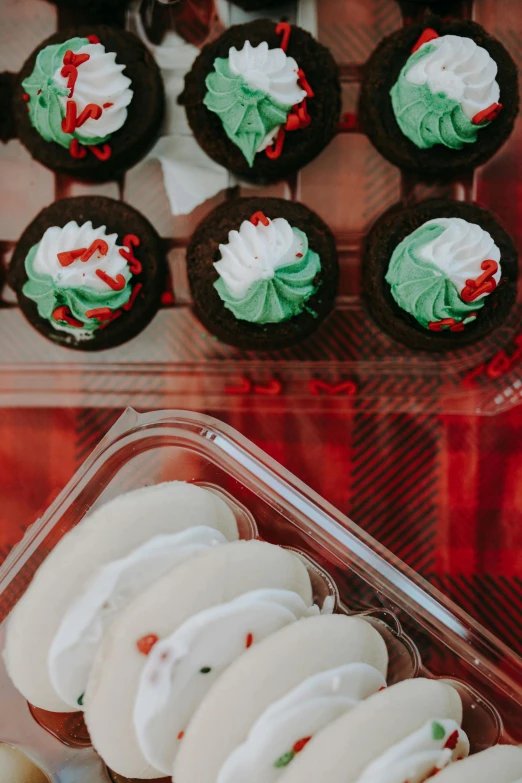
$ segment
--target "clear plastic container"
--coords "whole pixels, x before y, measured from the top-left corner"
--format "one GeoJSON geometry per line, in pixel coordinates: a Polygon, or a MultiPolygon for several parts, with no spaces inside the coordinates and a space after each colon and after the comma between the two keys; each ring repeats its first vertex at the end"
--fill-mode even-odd
{"type": "MultiPolygon", "coordinates": [[[[495,211],[518,244],[522,246],[519,181],[522,162],[522,122],[500,152],[473,176],[443,188],[429,188],[407,176],[382,158],[358,127],[356,113],[362,65],[381,39],[408,21],[408,16],[424,14],[424,6],[395,0],[287,0],[270,12],[307,26],[331,49],[341,69],[345,121],[338,135],[316,161],[305,168],[294,180],[265,188],[242,187],[230,180],[231,187],[185,216],[174,218],[170,212],[159,162],[148,158],[129,171],[122,181],[93,186],[55,175],[33,161],[17,139],[0,146],[0,180],[2,184],[2,210],[0,214],[0,252],[6,265],[20,233],[38,211],[58,197],[99,193],[127,201],[146,215],[165,239],[172,279],[161,309],[147,330],[126,345],[98,354],[73,352],[51,344],[27,324],[6,286],[0,298],[0,406],[15,405],[137,406],[142,408],[188,406],[198,409],[226,410],[238,406],[269,410],[284,406],[303,411],[330,409],[494,414],[521,402],[522,396],[522,355],[521,308],[519,303],[502,327],[476,345],[440,356],[410,351],[383,334],[369,318],[360,298],[360,246],[369,225],[392,204],[438,195],[476,200],[495,211]],[[185,247],[197,223],[218,203],[237,193],[270,195],[301,200],[327,220],[336,235],[342,273],[335,310],[314,336],[295,348],[266,354],[239,351],[214,340],[193,316],[185,266],[185,247]]],[[[74,12],[58,18],[55,6],[39,0],[26,0],[22,3],[5,3],[0,31],[0,69],[16,71],[37,44],[59,27],[74,21],[74,12]]],[[[522,53],[516,31],[522,24],[522,4],[517,0],[456,0],[446,5],[453,15],[472,17],[499,38],[522,64],[522,53]]],[[[207,40],[227,25],[245,19],[244,14],[225,0],[181,0],[163,17],[175,30],[194,29],[180,22],[180,14],[198,11],[198,46],[205,40],[204,23],[208,28],[207,40]]],[[[143,15],[160,0],[134,0],[129,7],[126,25],[152,46],[143,15]]]]}
{"type": "MultiPolygon", "coordinates": [[[[465,705],[464,726],[475,752],[497,742],[522,743],[522,660],[352,522],[232,428],[208,416],[184,411],[160,411],[141,415],[128,408],[44,515],[34,524],[0,569],[0,617],[3,621],[27,587],[35,571],[60,538],[91,509],[128,490],[174,479],[195,482],[220,493],[235,511],[243,537],[257,536],[300,552],[311,568],[317,599],[333,598],[339,611],[364,614],[384,636],[390,653],[390,682],[419,675],[449,680],[458,687],[465,705]]],[[[0,663],[0,740],[22,747],[50,773],[53,783],[107,783],[109,774],[91,748],[79,713],[59,716],[35,710],[33,718],[27,704],[13,687],[0,663]]]]}

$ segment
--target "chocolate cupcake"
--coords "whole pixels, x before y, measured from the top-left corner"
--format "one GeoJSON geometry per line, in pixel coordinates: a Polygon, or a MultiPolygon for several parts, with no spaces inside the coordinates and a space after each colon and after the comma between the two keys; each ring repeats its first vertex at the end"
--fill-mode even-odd
{"type": "Polygon", "coordinates": [[[210,157],[240,177],[263,183],[276,181],[291,175],[318,155],[335,134],[341,105],[340,85],[337,67],[329,51],[304,30],[284,22],[275,24],[267,20],[257,20],[250,23],[231,27],[216,40],[204,47],[185,79],[185,88],[178,101],[185,106],[189,123],[199,144],[210,157]]]}
{"type": "Polygon", "coordinates": [[[404,209],[395,208],[380,218],[372,228],[366,240],[363,263],[363,284],[364,298],[375,321],[393,337],[411,347],[429,350],[453,349],[480,339],[502,323],[516,300],[518,270],[517,253],[514,243],[490,212],[476,205],[442,199],[432,199],[404,209]]]}
{"type": "Polygon", "coordinates": [[[275,198],[245,198],[226,202],[211,213],[197,228],[187,250],[188,275],[196,313],[206,328],[223,341],[246,350],[267,350],[285,347],[301,340],[313,332],[333,308],[339,273],[334,237],[325,223],[304,205],[275,198]]]}
{"type": "Polygon", "coordinates": [[[365,67],[359,110],[362,124],[367,135],[382,155],[403,169],[415,172],[427,178],[450,178],[484,163],[502,146],[512,131],[519,107],[517,67],[504,46],[490,35],[479,25],[470,21],[445,21],[431,14],[421,23],[412,24],[384,39],[373,54],[365,67]]]}
{"type": "Polygon", "coordinates": [[[18,136],[36,159],[54,171],[63,172],[80,179],[105,180],[115,178],[145,155],[158,133],[164,110],[163,84],[159,70],[152,56],[136,36],[115,28],[90,26],[60,31],[49,38],[29,57],[18,76],[14,91],[13,103],[18,136]]]}
{"type": "Polygon", "coordinates": [[[17,294],[20,307],[31,324],[50,340],[63,346],[90,351],[114,347],[134,337],[148,324],[158,309],[166,278],[166,266],[161,240],[154,229],[142,215],[124,203],[100,196],[63,199],[44,209],[25,230],[15,249],[9,270],[9,283],[17,294]]]}

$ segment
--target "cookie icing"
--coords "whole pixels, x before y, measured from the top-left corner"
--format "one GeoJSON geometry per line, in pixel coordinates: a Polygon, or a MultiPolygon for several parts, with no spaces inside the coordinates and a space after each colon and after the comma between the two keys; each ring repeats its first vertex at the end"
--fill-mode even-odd
{"type": "MultiPolygon", "coordinates": [[[[491,235],[478,225],[459,218],[436,218],[425,223],[404,239],[394,250],[386,275],[394,299],[400,307],[414,317],[423,327],[434,329],[433,325],[452,318],[455,325],[470,323],[483,306],[485,298],[495,289],[501,278],[501,254],[491,235]],[[475,288],[467,284],[480,282],[475,288]],[[488,267],[492,272],[488,277],[488,267]],[[486,278],[481,284],[481,278],[486,278]]],[[[451,328],[448,323],[440,328],[451,328]]]]}
{"type": "Polygon", "coordinates": [[[409,57],[390,93],[395,117],[403,133],[420,149],[427,149],[439,144],[457,150],[477,140],[480,130],[500,111],[500,88],[496,79],[498,67],[486,49],[477,45],[472,39],[453,35],[445,35],[426,42],[409,57]]]}
{"type": "Polygon", "coordinates": [[[133,714],[135,731],[139,747],[149,764],[167,775],[171,775],[173,763],[184,732],[195,710],[212,685],[224,670],[253,644],[291,623],[320,612],[317,606],[309,607],[298,594],[288,590],[262,589],[246,593],[231,601],[203,611],[190,618],[169,637],[157,642],[149,653],[141,674],[133,714]]]}
{"type": "Polygon", "coordinates": [[[218,775],[216,783],[242,783],[247,780],[251,783],[276,783],[294,758],[316,734],[337,718],[354,708],[361,700],[386,687],[385,678],[376,668],[364,663],[352,663],[311,676],[265,710],[253,725],[245,742],[236,748],[225,761],[218,775]]]}
{"type": "Polygon", "coordinates": [[[214,285],[225,306],[232,311],[236,318],[256,323],[277,323],[288,319],[302,312],[305,308],[307,300],[318,290],[317,277],[321,269],[320,257],[308,245],[308,239],[305,233],[292,227],[285,218],[268,219],[263,216],[255,225],[250,221],[244,221],[238,231],[230,231],[227,243],[219,246],[221,257],[214,265],[220,277],[214,285]]]}
{"type": "Polygon", "coordinates": [[[299,104],[308,94],[299,84],[299,67],[294,58],[288,56],[282,48],[270,49],[266,40],[254,47],[247,40],[241,50],[231,47],[228,58],[215,58],[214,71],[206,77],[207,92],[203,101],[208,109],[219,116],[228,137],[238,146],[250,165],[254,163],[255,155],[272,143],[280,128],[285,125],[292,106],[299,104]]]}
{"type": "MultiPolygon", "coordinates": [[[[102,322],[98,319],[87,316],[88,312],[101,308],[115,311],[127,303],[132,295],[131,274],[128,262],[119,251],[126,249],[117,244],[118,234],[107,234],[105,225],[94,229],[90,220],[80,226],[73,220],[62,227],[51,227],[46,230],[40,242],[31,248],[25,260],[25,267],[28,279],[22,289],[24,295],[36,303],[39,315],[53,325],[59,321],[52,317],[59,307],[66,306],[73,318],[77,320],[81,328],[90,332],[97,330],[102,322]],[[81,261],[79,257],[64,266],[60,261],[59,255],[75,250],[90,248],[98,240],[106,243],[107,252],[103,254],[97,249],[87,261],[81,261]],[[117,291],[106,282],[107,276],[121,287],[117,291]],[[98,269],[102,273],[102,277],[97,273],[98,269]]],[[[67,322],[62,322],[62,326],[67,328],[67,322]]]]}
{"type": "Polygon", "coordinates": [[[453,719],[429,721],[421,728],[393,746],[371,763],[358,779],[357,783],[417,783],[422,783],[453,762],[468,756],[470,747],[466,734],[453,719]]]}
{"type": "Polygon", "coordinates": [[[89,674],[96,654],[104,634],[116,616],[137,596],[165,573],[188,559],[213,547],[227,543],[227,539],[219,530],[206,526],[197,526],[178,533],[154,536],[125,557],[109,562],[94,573],[82,593],[71,603],[60,624],[49,649],[48,664],[50,679],[58,695],[70,706],[81,708],[89,674]]]}
{"type": "Polygon", "coordinates": [[[69,150],[74,139],[85,145],[94,146],[106,141],[126,123],[128,106],[132,100],[131,80],[123,74],[125,66],[116,62],[116,53],[107,52],[102,43],[91,43],[88,39],[76,37],[59,44],[47,46],[39,52],[32,74],[21,83],[29,98],[28,102],[30,123],[47,142],[55,142],[69,150]],[[85,119],[71,130],[66,130],[67,104],[72,101],[76,104],[75,115],[79,119],[88,107],[98,107],[85,119]],[[72,52],[75,59],[68,62],[68,52],[72,52]],[[73,67],[76,75],[70,76],[73,67]]]}

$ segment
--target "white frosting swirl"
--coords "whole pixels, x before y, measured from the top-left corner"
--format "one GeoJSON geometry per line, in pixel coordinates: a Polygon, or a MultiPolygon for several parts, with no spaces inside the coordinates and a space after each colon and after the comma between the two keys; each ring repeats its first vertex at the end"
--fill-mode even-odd
{"type": "Polygon", "coordinates": [[[415,63],[406,73],[406,80],[415,85],[427,85],[433,94],[443,93],[460,104],[465,116],[471,121],[475,115],[499,101],[500,95],[500,88],[496,79],[498,67],[487,50],[479,46],[470,38],[452,35],[445,35],[423,44],[419,51],[426,47],[434,47],[435,51],[429,53],[415,63]]]}
{"type": "Polygon", "coordinates": [[[33,263],[34,271],[51,276],[55,284],[63,288],[77,288],[85,286],[100,292],[110,291],[110,287],[96,273],[96,269],[101,269],[113,279],[120,273],[127,283],[131,276],[127,261],[120,255],[119,250],[121,246],[117,245],[118,234],[106,234],[106,226],[100,226],[94,230],[91,220],[79,226],[74,220],[62,227],[51,227],[46,230],[39,244],[33,263]],[[81,248],[89,248],[95,239],[103,239],[108,245],[107,255],[102,255],[97,250],[88,261],[83,262],[77,259],[67,266],[62,266],[57,254],[81,248]]]}
{"type": "MultiPolygon", "coordinates": [[[[479,226],[460,218],[437,218],[426,222],[423,226],[442,226],[446,229],[439,237],[423,246],[419,251],[419,256],[424,260],[436,265],[454,284],[460,294],[466,286],[466,280],[471,279],[475,280],[485,273],[480,264],[486,260],[497,261],[498,269],[493,278],[497,284],[501,278],[500,251],[490,234],[479,226]]],[[[477,300],[489,295],[487,293],[479,296],[477,300]]]]}
{"type": "Polygon", "coordinates": [[[361,701],[386,686],[385,678],[376,668],[364,663],[352,663],[311,676],[265,710],[252,727],[246,741],[235,749],[226,760],[217,777],[217,783],[275,783],[285,771],[287,765],[275,765],[278,761],[291,751],[298,742],[310,738],[333,721],[356,706],[361,701]]]}
{"type": "Polygon", "coordinates": [[[136,596],[171,569],[188,559],[215,546],[224,544],[228,541],[219,530],[205,526],[197,526],[178,533],[154,536],[125,557],[110,562],[95,572],[79,597],[71,603],[60,624],[49,649],[48,664],[50,679],[58,695],[69,705],[79,707],[78,699],[85,691],[93,661],[104,634],[115,618],[136,596]]]}
{"type": "MultiPolygon", "coordinates": [[[[105,51],[105,47],[100,43],[90,43],[78,48],[75,55],[88,54],[90,59],[78,65],[78,76],[75,83],[72,99],[76,102],[78,117],[88,104],[96,104],[102,108],[102,116],[96,120],[89,118],[79,129],[79,135],[88,138],[104,137],[115,132],[123,126],[127,118],[127,108],[133,97],[133,92],[130,88],[131,80],[122,73],[126,66],[116,63],[116,53],[105,51]],[[108,103],[113,105],[104,107],[108,103]]],[[[67,78],[61,75],[62,64],[53,75],[54,82],[63,87],[67,87],[67,78]]],[[[67,95],[60,98],[64,110],[69,99],[67,95]]]]}
{"type": "Polygon", "coordinates": [[[250,646],[291,623],[320,612],[317,606],[309,607],[298,594],[288,590],[261,589],[246,593],[231,601],[203,611],[190,618],[169,637],[158,642],[151,650],[141,674],[134,709],[134,725],[139,746],[144,756],[153,767],[168,775],[172,775],[172,767],[182,736],[194,712],[211,686],[225,669],[250,646]]]}
{"type": "Polygon", "coordinates": [[[357,783],[422,783],[438,771],[447,767],[450,763],[466,757],[469,753],[469,740],[458,724],[452,719],[428,721],[424,726],[401,741],[395,744],[370,764],[358,779],[357,783]],[[455,743],[450,741],[451,747],[445,747],[449,739],[456,731],[455,743]]]}
{"type": "Polygon", "coordinates": [[[298,65],[294,58],[288,56],[281,48],[269,49],[267,41],[263,41],[257,47],[252,47],[249,41],[246,41],[242,49],[238,51],[234,46],[229,51],[229,65],[232,73],[243,77],[250,87],[261,91],[269,95],[275,101],[288,107],[301,102],[306,96],[306,91],[301,88],[298,83],[298,65]]]}
{"type": "Polygon", "coordinates": [[[222,257],[214,265],[230,294],[238,298],[244,296],[250,286],[260,280],[268,280],[273,278],[276,269],[295,263],[304,252],[303,241],[284,218],[277,218],[269,221],[266,226],[260,222],[255,226],[249,221],[244,221],[241,225],[239,231],[234,230],[229,232],[228,243],[218,246],[222,257]]]}

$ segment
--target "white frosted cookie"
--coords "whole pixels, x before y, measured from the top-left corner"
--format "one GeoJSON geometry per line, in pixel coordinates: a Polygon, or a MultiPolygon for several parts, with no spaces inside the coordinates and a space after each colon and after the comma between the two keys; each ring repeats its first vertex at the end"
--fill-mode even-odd
{"type": "Polygon", "coordinates": [[[388,655],[383,639],[375,629],[363,619],[341,615],[330,615],[313,618],[287,627],[251,648],[231,665],[213,686],[196,712],[180,744],[173,775],[176,783],[200,783],[205,780],[215,782],[222,767],[233,752],[246,741],[250,730],[265,711],[310,677],[352,663],[364,663],[375,668],[383,678],[387,672],[388,655]]]}
{"type": "Polygon", "coordinates": [[[336,720],[312,738],[288,767],[280,779],[280,783],[316,783],[322,779],[331,783],[412,783],[419,783],[429,777],[435,769],[470,752],[467,737],[461,729],[462,705],[460,697],[455,689],[441,682],[419,678],[401,682],[370,697],[354,709],[336,720]]]}
{"type": "Polygon", "coordinates": [[[138,743],[143,754],[151,766],[170,776],[175,758],[185,732],[195,711],[208,691],[225,670],[248,649],[288,625],[310,616],[320,614],[317,606],[310,607],[295,591],[265,588],[250,591],[228,601],[201,611],[189,618],[169,636],[156,643],[149,653],[140,677],[134,708],[134,726],[138,743]]]}
{"type": "Polygon", "coordinates": [[[474,755],[457,764],[451,766],[441,772],[437,777],[437,783],[522,783],[522,747],[516,746],[498,745],[474,755]]]}
{"type": "Polygon", "coordinates": [[[50,783],[48,776],[30,759],[20,750],[8,744],[0,743],[0,780],[4,783],[50,783]]]}
{"type": "Polygon", "coordinates": [[[155,536],[174,534],[195,526],[208,526],[221,532],[226,540],[235,541],[239,536],[233,512],[217,495],[200,487],[182,482],[169,482],[151,487],[142,488],[117,497],[87,516],[57,544],[37,571],[29,587],[11,614],[8,622],[4,658],[8,672],[14,684],[31,704],[50,711],[71,712],[79,709],[78,705],[66,701],[58,695],[51,679],[48,660],[51,646],[66,612],[74,601],[80,598],[89,582],[104,567],[116,560],[124,558],[155,536]]]}
{"type": "MultiPolygon", "coordinates": [[[[107,765],[116,772],[127,777],[150,778],[161,777],[161,772],[147,762],[138,744],[134,721],[134,709],[141,676],[147,662],[148,654],[158,642],[169,639],[188,619],[199,613],[230,601],[251,591],[265,589],[294,591],[309,608],[313,600],[309,575],[302,561],[292,553],[277,546],[257,541],[240,541],[209,551],[178,567],[152,585],[126,608],[107,632],[92,669],[84,700],[85,718],[93,745],[107,765]]],[[[198,658],[188,655],[188,664],[197,668],[198,658]]],[[[202,682],[209,674],[205,665],[200,667],[202,682]]]]}

